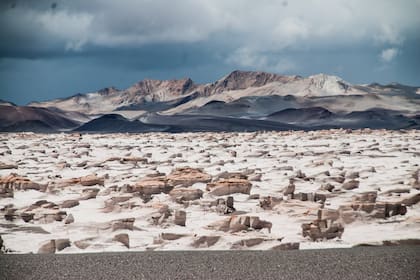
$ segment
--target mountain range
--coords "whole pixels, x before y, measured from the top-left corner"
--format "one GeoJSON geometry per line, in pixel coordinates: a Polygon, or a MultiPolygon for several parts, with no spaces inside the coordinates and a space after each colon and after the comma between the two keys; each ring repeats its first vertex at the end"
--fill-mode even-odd
{"type": "Polygon", "coordinates": [[[321,74],[306,77],[281,75],[263,72],[241,71],[234,71],[216,82],[205,84],[197,84],[188,78],[176,80],[143,80],[126,89],[120,90],[114,87],[110,87],[94,92],[41,102],[33,102],[25,106],[17,106],[10,102],[0,100],[0,131],[30,131],[43,132],[66,131],[101,132],[150,132],[157,131],[172,132],[195,131],[246,131],[269,130],[310,130],[334,128],[359,128],[420,129],[420,88],[397,84],[381,85],[376,83],[365,85],[353,85],[336,76],[321,74]]]}

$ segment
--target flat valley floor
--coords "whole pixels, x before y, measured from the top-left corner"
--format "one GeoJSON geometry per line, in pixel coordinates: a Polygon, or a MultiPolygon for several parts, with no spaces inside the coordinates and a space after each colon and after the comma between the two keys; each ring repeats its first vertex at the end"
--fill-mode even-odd
{"type": "Polygon", "coordinates": [[[198,250],[276,250],[330,248],[347,248],[362,244],[376,245],[416,244],[420,235],[420,186],[419,182],[420,158],[420,130],[400,131],[374,130],[366,129],[351,131],[341,130],[234,133],[128,134],[45,134],[23,133],[0,134],[0,234],[4,251],[11,253],[55,253],[59,254],[124,251],[198,250]]]}

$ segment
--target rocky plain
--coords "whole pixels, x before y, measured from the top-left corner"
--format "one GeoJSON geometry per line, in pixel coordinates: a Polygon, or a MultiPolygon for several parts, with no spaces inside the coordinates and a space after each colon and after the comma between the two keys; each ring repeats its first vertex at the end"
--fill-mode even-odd
{"type": "Polygon", "coordinates": [[[68,133],[43,134],[29,133],[0,133],[0,245],[4,253],[65,253],[164,250],[277,250],[350,247],[364,245],[419,244],[420,230],[420,130],[353,130],[337,129],[335,130],[234,133],[198,133],[90,134],[68,133]]]}

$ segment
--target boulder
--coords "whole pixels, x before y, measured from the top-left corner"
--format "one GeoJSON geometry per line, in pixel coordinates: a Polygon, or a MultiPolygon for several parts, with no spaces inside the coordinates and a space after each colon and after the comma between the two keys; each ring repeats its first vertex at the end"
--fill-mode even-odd
{"type": "Polygon", "coordinates": [[[240,249],[246,247],[252,247],[260,244],[266,240],[262,238],[249,238],[251,239],[246,239],[240,240],[236,242],[233,243],[231,249],[240,249]]]}
{"type": "Polygon", "coordinates": [[[79,205],[79,201],[77,200],[66,200],[60,204],[61,208],[72,208],[79,205]]]}
{"type": "Polygon", "coordinates": [[[152,207],[157,209],[157,212],[155,212],[150,216],[149,221],[150,221],[155,225],[161,225],[170,215],[171,217],[171,212],[168,205],[160,203],[159,203],[152,205],[152,207]]]}
{"type": "Polygon", "coordinates": [[[384,219],[392,216],[401,215],[406,215],[407,209],[405,205],[400,203],[388,202],[379,202],[377,203],[353,203],[351,206],[354,211],[360,211],[364,212],[368,214],[367,216],[373,218],[384,219]]]}
{"type": "Polygon", "coordinates": [[[39,248],[38,253],[39,254],[51,254],[55,253],[56,249],[56,247],[55,240],[51,240],[45,243],[39,248]]]}
{"type": "Polygon", "coordinates": [[[122,219],[116,220],[111,222],[112,226],[112,231],[121,230],[131,230],[131,232],[134,228],[134,224],[135,218],[124,218],[126,219],[122,219]]]}
{"type": "Polygon", "coordinates": [[[324,208],[323,209],[319,209],[317,214],[318,218],[318,220],[328,220],[335,221],[339,219],[340,217],[340,215],[339,210],[324,208]]]}
{"type": "Polygon", "coordinates": [[[20,176],[15,173],[11,173],[10,175],[2,177],[0,177],[0,194],[6,195],[6,197],[10,197],[10,193],[11,193],[10,189],[15,190],[35,190],[43,192],[45,192],[47,185],[44,185],[36,183],[27,178],[23,177],[20,176]]]}
{"type": "Polygon", "coordinates": [[[248,180],[244,179],[238,179],[232,178],[230,179],[222,179],[214,183],[208,183],[206,189],[211,192],[210,193],[210,194],[218,196],[228,195],[236,193],[250,194],[250,192],[252,185],[248,180]]]}
{"type": "Polygon", "coordinates": [[[169,192],[169,194],[173,200],[180,203],[184,201],[189,201],[198,199],[202,197],[203,195],[203,191],[199,189],[189,188],[175,188],[169,192]]]}
{"type": "Polygon", "coordinates": [[[218,242],[220,238],[220,236],[200,236],[196,238],[191,245],[196,248],[207,248],[212,246],[218,242]]]}
{"type": "Polygon", "coordinates": [[[65,225],[66,224],[74,223],[74,218],[72,214],[69,214],[64,221],[65,225]]]}
{"type": "Polygon", "coordinates": [[[348,172],[350,173],[346,174],[346,178],[349,179],[354,179],[359,178],[359,172],[348,172]]]}
{"type": "Polygon", "coordinates": [[[234,215],[224,220],[215,222],[207,226],[207,228],[227,232],[227,231],[234,232],[245,230],[255,229],[256,230],[260,230],[266,227],[271,233],[272,223],[267,221],[261,220],[256,216],[238,216],[234,215]]]}
{"type": "Polygon", "coordinates": [[[176,240],[181,238],[187,236],[186,234],[167,233],[161,233],[160,236],[161,239],[166,240],[176,240]]]}
{"type": "Polygon", "coordinates": [[[343,183],[342,188],[345,190],[350,190],[355,189],[359,187],[360,182],[356,180],[349,180],[351,181],[346,181],[348,182],[343,183]]]}
{"type": "Polygon", "coordinates": [[[292,199],[295,191],[295,186],[293,182],[294,181],[291,181],[288,186],[284,189],[283,194],[285,196],[290,196],[292,199]]]}
{"type": "Polygon", "coordinates": [[[270,210],[275,206],[281,203],[283,200],[282,198],[278,198],[270,196],[266,196],[268,197],[264,197],[260,198],[259,202],[259,206],[263,209],[266,210],[270,210]]]}
{"type": "Polygon", "coordinates": [[[104,179],[103,177],[99,177],[95,174],[91,174],[86,176],[80,177],[80,184],[83,186],[103,185],[102,186],[104,185],[104,179]]]}
{"type": "Polygon", "coordinates": [[[9,186],[4,184],[0,184],[0,198],[12,198],[14,197],[14,193],[13,188],[9,186]]]}
{"type": "Polygon", "coordinates": [[[402,200],[401,203],[407,206],[411,206],[416,204],[420,202],[420,193],[416,193],[418,194],[413,195],[402,200]]]}
{"type": "Polygon", "coordinates": [[[68,239],[56,239],[55,242],[55,246],[57,251],[60,251],[66,248],[71,246],[70,240],[68,239]]]}
{"type": "Polygon", "coordinates": [[[283,243],[275,246],[270,249],[274,250],[299,250],[300,246],[300,243],[298,242],[291,242],[289,243],[283,243]]]}
{"type": "Polygon", "coordinates": [[[359,202],[366,203],[364,202],[371,203],[375,203],[376,201],[377,196],[377,192],[375,191],[371,191],[367,192],[364,192],[353,196],[352,198],[353,202],[359,202]]]}
{"type": "Polygon", "coordinates": [[[303,237],[309,237],[314,241],[326,239],[341,238],[344,231],[344,227],[340,223],[328,220],[319,220],[317,219],[310,223],[302,223],[302,233],[303,237]]]}
{"type": "Polygon", "coordinates": [[[229,172],[225,171],[220,173],[215,177],[215,180],[226,179],[248,179],[248,175],[244,174],[240,172],[229,172]]]}
{"type": "Polygon", "coordinates": [[[226,200],[222,198],[217,199],[216,202],[216,212],[221,215],[231,214],[232,213],[236,211],[236,210],[234,207],[234,200],[232,196],[228,196],[226,200]]]}
{"type": "Polygon", "coordinates": [[[97,188],[87,188],[82,191],[82,197],[81,195],[80,200],[85,200],[97,198],[96,197],[99,192],[99,189],[97,188]]]}
{"type": "Polygon", "coordinates": [[[183,168],[178,168],[174,170],[167,176],[166,177],[170,186],[178,186],[187,187],[191,186],[196,183],[207,183],[211,181],[211,175],[207,174],[208,173],[203,172],[203,170],[198,168],[182,167],[183,168]]]}
{"type": "Polygon", "coordinates": [[[9,164],[1,162],[0,163],[0,170],[9,169],[16,169],[19,167],[15,164],[9,164]]]}
{"type": "Polygon", "coordinates": [[[185,226],[186,222],[186,212],[182,210],[176,210],[174,214],[174,223],[177,225],[181,226],[185,226]]]}
{"type": "Polygon", "coordinates": [[[91,245],[88,241],[90,240],[86,239],[88,240],[79,240],[72,243],[78,248],[83,250],[89,247],[91,245]]]}
{"type": "Polygon", "coordinates": [[[34,215],[36,214],[29,212],[24,212],[22,213],[21,213],[20,217],[21,215],[21,217],[24,222],[28,222],[34,219],[34,215]]]}
{"type": "Polygon", "coordinates": [[[164,193],[169,193],[173,188],[173,186],[170,186],[167,182],[167,181],[166,177],[146,177],[136,183],[134,187],[134,191],[140,193],[138,194],[147,195],[158,194],[163,192],[164,193]]]}
{"type": "Polygon", "coordinates": [[[114,236],[113,240],[118,242],[122,243],[125,247],[130,248],[129,241],[129,235],[125,233],[120,233],[122,234],[118,234],[114,236]]]}
{"type": "Polygon", "coordinates": [[[254,181],[259,182],[261,181],[262,175],[261,173],[256,173],[258,174],[253,174],[248,176],[248,180],[250,181],[254,181]]]}

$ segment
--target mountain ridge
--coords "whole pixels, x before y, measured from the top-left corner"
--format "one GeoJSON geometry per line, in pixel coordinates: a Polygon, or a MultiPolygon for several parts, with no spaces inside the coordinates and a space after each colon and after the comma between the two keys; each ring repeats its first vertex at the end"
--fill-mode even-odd
{"type": "MultiPolygon", "coordinates": [[[[16,106],[11,103],[3,102],[4,106],[19,108],[32,108],[27,110],[41,115],[48,111],[50,118],[63,118],[73,123],[82,125],[106,115],[119,114],[127,120],[118,120],[133,131],[138,131],[138,123],[125,123],[129,121],[134,121],[150,113],[156,113],[159,117],[159,125],[165,125],[165,121],[173,125],[177,121],[185,122],[185,117],[179,118],[179,116],[189,116],[191,120],[209,123],[212,130],[217,130],[217,124],[227,129],[234,126],[235,130],[246,129],[243,121],[233,121],[233,117],[248,120],[249,126],[255,129],[276,128],[275,125],[256,121],[261,120],[277,123],[280,129],[292,124],[296,128],[341,127],[339,126],[363,127],[365,122],[367,127],[387,127],[386,122],[380,119],[372,120],[373,110],[382,109],[385,115],[383,119],[389,121],[391,128],[396,129],[411,126],[416,127],[420,110],[420,88],[394,83],[385,86],[375,83],[364,85],[354,85],[335,75],[318,74],[305,77],[294,75],[283,75],[258,71],[246,71],[236,70],[211,83],[197,84],[190,78],[164,80],[144,79],[125,89],[110,87],[103,88],[97,91],[83,94],[79,93],[70,97],[30,103],[26,106],[16,106]],[[371,113],[359,113],[358,118],[351,112],[365,112],[371,113]],[[306,117],[300,118],[299,113],[306,117]],[[211,122],[207,118],[214,118],[211,122]]],[[[19,123],[39,119],[35,117],[23,119],[16,116],[14,123],[18,123],[14,129],[19,130],[19,123]]],[[[101,130],[105,130],[106,118],[92,124],[89,129],[100,123],[101,130]]],[[[174,130],[194,129],[190,126],[184,124],[174,130]]],[[[69,129],[68,125],[59,127],[52,125],[53,129],[69,129]]],[[[202,131],[207,126],[198,126],[202,131]]],[[[157,128],[150,122],[151,129],[157,128]]],[[[23,123],[26,130],[29,123],[23,123]]]]}

